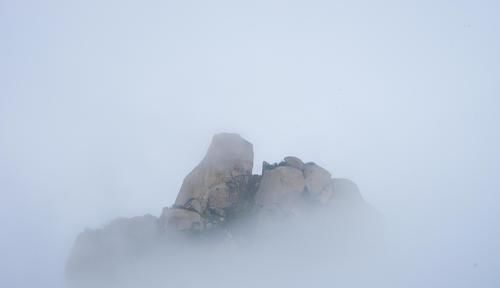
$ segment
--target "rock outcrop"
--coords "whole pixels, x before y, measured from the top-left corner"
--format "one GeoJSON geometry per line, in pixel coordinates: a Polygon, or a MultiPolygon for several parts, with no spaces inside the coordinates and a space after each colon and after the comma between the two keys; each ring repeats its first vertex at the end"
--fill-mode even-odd
{"type": "Polygon", "coordinates": [[[101,229],[85,231],[78,236],[67,264],[67,277],[70,284],[83,275],[99,275],[116,267],[116,261],[126,259],[136,259],[137,255],[151,254],[155,247],[170,247],[171,240],[177,237],[186,237],[194,239],[211,235],[219,244],[231,239],[244,238],[249,232],[239,233],[243,230],[259,231],[251,228],[260,225],[258,221],[252,221],[263,214],[273,217],[276,210],[280,216],[304,213],[311,210],[335,207],[331,202],[365,205],[356,183],[346,179],[333,178],[327,170],[312,162],[304,163],[301,159],[291,156],[285,157],[282,162],[271,164],[264,162],[262,166],[262,175],[253,175],[253,145],[236,134],[222,133],[214,136],[205,157],[184,179],[176,200],[172,207],[164,208],[159,218],[149,215],[128,219],[119,219],[101,229]],[[241,229],[243,222],[252,224],[241,229]]]}
{"type": "Polygon", "coordinates": [[[282,165],[268,170],[265,170],[261,181],[259,189],[256,194],[255,201],[258,206],[287,206],[299,203],[305,192],[305,181],[303,171],[291,166],[282,165]]]}
{"type": "Polygon", "coordinates": [[[171,227],[180,230],[203,229],[211,222],[223,222],[229,210],[233,210],[242,204],[251,192],[246,187],[251,182],[253,165],[253,145],[236,134],[223,133],[215,135],[206,155],[199,165],[192,170],[185,178],[173,207],[161,215],[161,218],[166,218],[167,229],[171,227]]]}

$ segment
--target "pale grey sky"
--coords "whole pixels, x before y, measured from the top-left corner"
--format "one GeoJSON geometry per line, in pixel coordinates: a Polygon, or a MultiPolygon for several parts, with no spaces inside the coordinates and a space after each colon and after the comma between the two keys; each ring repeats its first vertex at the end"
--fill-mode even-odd
{"type": "Polygon", "coordinates": [[[416,254],[427,256],[426,275],[431,276],[435,268],[450,273],[435,281],[445,287],[458,282],[490,288],[500,284],[500,279],[494,272],[500,270],[499,194],[500,154],[499,119],[500,97],[500,1],[108,1],[46,1],[0,0],[0,224],[0,287],[61,287],[64,261],[75,235],[85,227],[98,227],[115,217],[160,213],[161,208],[173,202],[184,176],[200,161],[214,132],[237,132],[254,144],[256,158],[255,173],[259,172],[262,160],[275,161],[292,154],[327,167],[334,176],[352,178],[360,187],[365,198],[408,238],[416,254]],[[471,263],[480,263],[479,269],[470,270],[471,263]]]}

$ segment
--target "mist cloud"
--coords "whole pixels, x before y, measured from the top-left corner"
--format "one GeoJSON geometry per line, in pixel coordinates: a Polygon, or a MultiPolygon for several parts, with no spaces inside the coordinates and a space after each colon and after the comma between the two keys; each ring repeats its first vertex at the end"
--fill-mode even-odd
{"type": "Polygon", "coordinates": [[[453,287],[498,287],[499,249],[498,208],[499,137],[496,131],[499,85],[498,4],[491,1],[409,1],[404,3],[363,1],[354,3],[314,1],[258,1],[250,3],[209,2],[134,2],[0,1],[0,152],[1,238],[0,287],[64,287],[64,265],[75,236],[87,227],[99,228],[118,216],[129,217],[151,213],[157,216],[174,201],[184,176],[196,165],[206,151],[208,139],[217,132],[234,131],[255,142],[255,162],[278,161],[286,154],[314,160],[338,177],[354,178],[366,200],[385,218],[383,260],[390,273],[382,280],[399,279],[386,285],[398,287],[446,286],[453,287]]]}

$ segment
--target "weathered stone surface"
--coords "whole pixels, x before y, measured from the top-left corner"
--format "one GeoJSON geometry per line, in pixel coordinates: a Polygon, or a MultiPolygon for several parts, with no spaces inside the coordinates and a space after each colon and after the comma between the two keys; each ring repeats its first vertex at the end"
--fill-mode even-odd
{"type": "Polygon", "coordinates": [[[319,193],[314,196],[316,201],[321,204],[326,205],[330,202],[333,196],[333,191],[334,187],[332,181],[330,181],[330,183],[319,193]]]}
{"type": "Polygon", "coordinates": [[[264,175],[264,172],[267,170],[271,170],[277,167],[278,167],[278,163],[271,164],[266,161],[263,161],[262,166],[262,170],[261,175],[264,175]]]}
{"type": "Polygon", "coordinates": [[[308,191],[311,195],[316,196],[320,195],[323,190],[327,188],[330,183],[331,179],[331,174],[325,169],[313,163],[308,163],[304,165],[304,169],[305,185],[308,191]]]}
{"type": "Polygon", "coordinates": [[[173,208],[165,211],[161,218],[165,220],[162,221],[164,226],[166,227],[162,227],[166,230],[173,229],[179,231],[183,231],[192,230],[194,231],[203,229],[205,223],[203,221],[199,213],[185,209],[173,208]]]}
{"type": "MultiPolygon", "coordinates": [[[[186,246],[188,250],[192,248],[191,244],[205,237],[210,238],[215,245],[224,245],[227,240],[236,241],[265,233],[279,230],[278,235],[287,230],[285,226],[298,219],[308,227],[316,213],[309,213],[316,208],[334,211],[331,222],[320,219],[319,223],[328,225],[335,221],[345,223],[339,216],[345,211],[359,213],[357,209],[365,209],[364,202],[355,183],[347,179],[332,178],[327,170],[311,162],[305,163],[297,157],[289,156],[279,163],[270,164],[264,161],[262,175],[252,175],[253,163],[253,145],[236,134],[221,133],[214,136],[206,155],[198,165],[185,177],[174,205],[170,208],[164,208],[159,218],[149,215],[127,219],[118,219],[101,229],[84,231],[78,238],[68,262],[67,271],[68,278],[73,279],[75,275],[84,279],[93,279],[97,275],[113,275],[118,262],[130,264],[123,272],[135,271],[133,267],[144,259],[135,256],[162,253],[169,256],[175,254],[177,248],[186,246]]],[[[182,258],[186,254],[180,253],[171,261],[166,261],[171,267],[171,271],[177,271],[179,263],[198,263],[201,271],[205,271],[206,265],[198,255],[189,262],[182,258]]],[[[282,239],[295,239],[297,234],[290,230],[290,238],[277,238],[282,239]]],[[[306,238],[315,238],[314,234],[304,233],[306,238]]],[[[180,282],[194,278],[189,275],[180,282]]],[[[91,284],[80,287],[97,287],[91,284]]],[[[327,233],[328,238],[335,233],[327,233]]],[[[160,266],[163,274],[164,266],[160,266]]]]}
{"type": "Polygon", "coordinates": [[[284,158],[285,165],[288,166],[296,168],[302,170],[304,169],[304,163],[299,158],[292,156],[288,156],[284,158]]]}
{"type": "Polygon", "coordinates": [[[207,208],[222,209],[229,207],[232,203],[230,197],[229,189],[227,183],[235,177],[246,176],[251,176],[253,167],[253,145],[236,134],[222,133],[214,136],[211,144],[205,157],[197,167],[185,178],[175,203],[178,206],[187,206],[203,214],[207,208]]]}
{"type": "Polygon", "coordinates": [[[265,171],[261,181],[259,189],[256,195],[255,203],[260,206],[282,205],[284,206],[297,201],[301,198],[305,187],[305,180],[302,171],[296,168],[288,166],[279,166],[273,169],[265,171]]]}

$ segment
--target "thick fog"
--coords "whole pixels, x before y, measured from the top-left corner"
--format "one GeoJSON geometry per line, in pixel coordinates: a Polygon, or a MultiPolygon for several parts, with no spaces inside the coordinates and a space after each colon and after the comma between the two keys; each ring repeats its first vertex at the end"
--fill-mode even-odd
{"type": "MultiPolygon", "coordinates": [[[[500,137],[499,133],[500,83],[500,6],[498,1],[84,1],[0,1],[0,287],[64,287],[64,265],[77,234],[87,228],[98,228],[117,217],[130,217],[149,213],[158,216],[162,208],[173,203],[184,177],[203,157],[213,134],[224,131],[238,133],[254,144],[255,160],[254,173],[260,173],[262,161],[275,162],[290,154],[326,167],[336,177],[347,177],[357,183],[365,200],[383,216],[383,248],[368,257],[382,263],[384,287],[500,287],[500,209],[500,137]]],[[[357,281],[373,272],[366,268],[335,262],[357,281]]],[[[330,284],[319,272],[309,285],[330,284]]],[[[268,284],[279,287],[280,282],[270,278],[268,284]]],[[[255,284],[266,277],[256,273],[255,284]]],[[[216,282],[209,282],[206,287],[218,287],[216,282]]]]}

